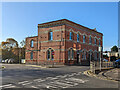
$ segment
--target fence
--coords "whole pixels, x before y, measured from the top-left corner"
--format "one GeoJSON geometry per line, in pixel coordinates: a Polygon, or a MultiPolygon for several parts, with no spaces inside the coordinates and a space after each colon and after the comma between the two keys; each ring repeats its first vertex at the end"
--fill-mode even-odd
{"type": "Polygon", "coordinates": [[[103,69],[110,68],[114,67],[114,62],[104,62],[102,61],[100,66],[100,61],[90,61],[90,68],[91,72],[95,73],[95,70],[99,70],[103,69]]]}

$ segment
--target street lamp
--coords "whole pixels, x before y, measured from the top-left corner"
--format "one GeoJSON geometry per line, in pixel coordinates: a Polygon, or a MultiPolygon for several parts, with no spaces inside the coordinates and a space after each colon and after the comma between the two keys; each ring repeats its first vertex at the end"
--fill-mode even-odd
{"type": "Polygon", "coordinates": [[[101,56],[102,48],[103,47],[99,46],[100,58],[100,72],[101,70],[101,56]]]}

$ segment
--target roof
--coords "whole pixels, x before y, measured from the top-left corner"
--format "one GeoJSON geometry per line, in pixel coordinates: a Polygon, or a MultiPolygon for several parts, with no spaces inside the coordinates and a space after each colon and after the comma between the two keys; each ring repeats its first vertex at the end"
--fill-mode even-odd
{"type": "Polygon", "coordinates": [[[65,22],[68,22],[76,25],[86,29],[90,30],[94,32],[96,32],[102,35],[103,35],[103,34],[97,31],[95,30],[97,29],[91,29],[82,25],[76,23],[66,19],[61,19],[59,20],[53,21],[44,23],[38,24],[38,27],[45,27],[43,26],[47,25],[51,24],[49,25],[54,24],[55,24],[55,25],[60,23],[63,24],[68,24],[65,22]]]}
{"type": "Polygon", "coordinates": [[[37,37],[39,36],[33,36],[29,37],[25,37],[28,38],[32,38],[37,37]]]}

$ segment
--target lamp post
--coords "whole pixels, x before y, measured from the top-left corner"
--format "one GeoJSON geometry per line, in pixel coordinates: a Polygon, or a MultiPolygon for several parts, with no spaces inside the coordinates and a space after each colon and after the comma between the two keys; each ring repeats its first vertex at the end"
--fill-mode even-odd
{"type": "Polygon", "coordinates": [[[99,46],[100,58],[100,72],[101,70],[101,59],[102,61],[101,56],[102,48],[103,47],[99,46]]]}

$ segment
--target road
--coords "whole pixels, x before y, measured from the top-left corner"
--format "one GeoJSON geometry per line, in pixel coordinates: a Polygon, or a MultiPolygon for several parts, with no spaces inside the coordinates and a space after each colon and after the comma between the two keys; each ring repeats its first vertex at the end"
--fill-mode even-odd
{"type": "Polygon", "coordinates": [[[116,82],[104,80],[102,80],[92,77],[87,76],[82,73],[90,68],[87,66],[65,66],[57,68],[46,68],[34,67],[25,65],[15,64],[3,64],[6,68],[2,70],[2,86],[1,84],[0,88],[33,88],[39,89],[44,88],[52,89],[61,88],[118,88],[118,83],[116,82]]]}

